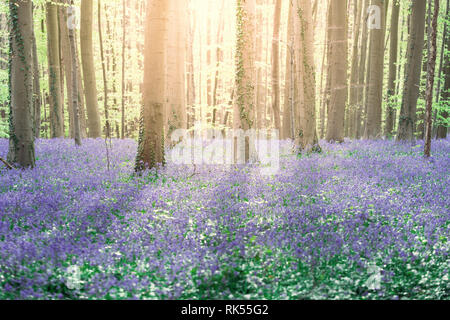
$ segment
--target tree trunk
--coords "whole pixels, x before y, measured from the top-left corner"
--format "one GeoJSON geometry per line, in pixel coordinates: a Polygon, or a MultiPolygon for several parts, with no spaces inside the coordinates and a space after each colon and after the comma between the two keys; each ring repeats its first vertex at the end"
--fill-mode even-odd
{"type": "MultiPolygon", "coordinates": [[[[441,99],[441,104],[447,107],[441,112],[439,112],[439,115],[437,131],[437,139],[446,139],[448,131],[448,121],[449,113],[448,111],[450,103],[450,35],[448,32],[448,20],[446,23],[443,42],[444,42],[444,65],[443,69],[444,79],[444,85],[443,89],[440,93],[441,99]]],[[[449,6],[447,1],[447,17],[448,15],[448,10],[449,6]]]]}
{"type": "Polygon", "coordinates": [[[254,49],[255,45],[254,36],[255,28],[254,24],[255,8],[255,0],[237,0],[237,36],[236,59],[236,101],[237,113],[235,117],[236,127],[240,129],[247,130],[253,127],[254,121],[254,88],[255,84],[254,77],[254,62],[255,58],[254,49]]]}
{"type": "Polygon", "coordinates": [[[63,125],[64,121],[63,114],[63,103],[61,93],[61,80],[60,61],[59,38],[57,7],[57,5],[48,1],[46,4],[46,10],[48,53],[49,75],[49,88],[50,94],[49,98],[50,106],[50,118],[51,138],[64,137],[63,125]]]}
{"type": "Polygon", "coordinates": [[[186,14],[187,8],[185,0],[172,0],[169,9],[169,21],[173,22],[168,25],[167,45],[167,70],[166,74],[167,78],[167,89],[166,93],[168,105],[165,123],[167,128],[166,135],[168,138],[174,130],[187,128],[186,102],[185,77],[186,47],[186,36],[185,27],[187,20],[186,14]]]}
{"type": "Polygon", "coordinates": [[[40,138],[41,116],[41,110],[42,102],[40,82],[40,74],[38,58],[37,53],[37,47],[35,34],[34,29],[34,23],[32,27],[33,41],[33,118],[34,122],[33,125],[35,138],[40,138]]]}
{"type": "Polygon", "coordinates": [[[330,103],[328,113],[327,135],[326,137],[327,141],[344,142],[344,126],[345,106],[347,99],[348,86],[347,85],[347,69],[348,65],[347,56],[347,44],[348,40],[347,33],[347,10],[346,1],[332,1],[330,9],[330,24],[329,28],[330,52],[330,62],[331,68],[329,76],[331,77],[330,82],[330,103]]]}
{"type": "Polygon", "coordinates": [[[159,164],[164,163],[164,114],[166,81],[165,76],[166,65],[165,62],[165,41],[167,33],[168,23],[168,12],[170,1],[166,0],[150,0],[147,9],[145,40],[144,75],[143,105],[141,110],[140,129],[138,151],[136,161],[136,171],[141,171],[147,168],[154,168],[159,164]]]}
{"type": "Polygon", "coordinates": [[[355,138],[356,134],[355,127],[356,121],[355,119],[357,111],[358,91],[358,74],[359,62],[358,58],[359,48],[360,26],[362,9],[362,1],[358,0],[354,0],[354,14],[353,37],[353,41],[352,60],[350,80],[350,91],[348,109],[349,107],[349,120],[348,118],[349,133],[348,131],[350,137],[355,138]]]}
{"type": "MultiPolygon", "coordinates": [[[[437,27],[439,12],[439,0],[434,0],[434,14],[432,20],[431,25],[428,26],[431,36],[429,49],[428,56],[427,79],[427,83],[425,96],[426,104],[426,111],[425,120],[426,124],[425,129],[425,142],[424,151],[425,157],[431,157],[432,122],[433,91],[434,86],[435,74],[436,61],[437,53],[437,27]]],[[[428,4],[431,8],[433,1],[429,0],[428,4]]]]}
{"type": "MultiPolygon", "coordinates": [[[[58,6],[59,11],[58,14],[59,19],[60,41],[61,51],[62,57],[61,57],[63,69],[62,75],[65,75],[65,79],[67,94],[67,108],[69,116],[69,137],[74,138],[73,118],[72,91],[73,87],[72,82],[72,60],[69,40],[68,27],[68,18],[66,8],[65,6],[58,6]]],[[[68,4],[67,0],[60,0],[60,4],[68,4]]],[[[64,107],[64,100],[63,102],[63,109],[64,107]]]]}
{"type": "MultiPolygon", "coordinates": [[[[370,32],[370,44],[369,61],[370,65],[369,70],[368,94],[366,126],[364,135],[366,139],[373,139],[381,137],[382,104],[383,90],[383,81],[384,75],[383,71],[384,61],[385,17],[384,0],[372,0],[371,6],[379,8],[380,12],[376,10],[370,14],[375,15],[374,19],[380,19],[380,25],[377,27],[378,21],[375,20],[375,25],[370,32]]],[[[372,15],[368,17],[371,19],[372,15]]]]}
{"type": "Polygon", "coordinates": [[[95,76],[95,72],[93,52],[92,34],[93,14],[93,0],[81,0],[81,21],[80,38],[83,75],[86,102],[87,118],[89,133],[89,137],[93,138],[97,138],[101,136],[101,124],[98,106],[96,81],[95,76]]]}
{"type": "Polygon", "coordinates": [[[108,97],[108,85],[106,71],[103,40],[102,24],[101,17],[101,0],[98,0],[98,11],[97,9],[98,17],[98,21],[99,41],[101,58],[102,70],[103,86],[104,102],[105,124],[105,134],[106,138],[111,138],[111,129],[109,120],[108,97]]]}
{"type": "Polygon", "coordinates": [[[295,44],[296,62],[298,78],[302,79],[299,84],[299,93],[298,97],[299,111],[297,138],[301,149],[311,151],[317,147],[318,141],[316,126],[316,109],[315,111],[316,99],[315,70],[314,53],[314,40],[312,20],[312,9],[310,0],[301,0],[297,2],[295,20],[294,18],[296,28],[299,32],[295,44]],[[299,70],[302,74],[298,74],[299,70]]]}
{"type": "Polygon", "coordinates": [[[281,16],[282,0],[276,0],[275,8],[274,21],[274,32],[273,36],[272,57],[272,84],[273,98],[272,107],[274,115],[274,119],[275,129],[279,130],[281,129],[280,110],[280,86],[279,81],[280,77],[279,66],[279,48],[280,38],[279,40],[280,32],[280,24],[281,16]]]}
{"type": "Polygon", "coordinates": [[[285,78],[284,106],[283,109],[283,122],[282,135],[283,139],[294,139],[295,133],[295,124],[294,101],[297,91],[297,83],[295,80],[295,60],[293,48],[294,44],[294,29],[293,20],[294,10],[293,6],[289,4],[287,40],[286,69],[285,78]]]}
{"type": "MultiPolygon", "coordinates": [[[[73,109],[72,113],[73,117],[73,132],[74,138],[76,145],[81,146],[81,137],[79,115],[79,103],[78,66],[78,62],[77,58],[78,54],[77,49],[75,34],[75,26],[68,25],[68,35],[70,48],[71,66],[71,71],[70,73],[72,77],[71,81],[72,87],[71,91],[72,95],[67,98],[72,100],[72,105],[71,103],[73,109]]],[[[73,0],[69,3],[73,6],[73,0]]]]}
{"type": "Polygon", "coordinates": [[[365,104],[365,93],[367,89],[366,81],[365,81],[367,70],[366,71],[367,58],[367,54],[368,24],[367,26],[368,17],[367,10],[369,6],[370,0],[363,0],[364,3],[362,11],[362,19],[363,29],[361,39],[361,48],[359,64],[358,85],[358,100],[356,113],[355,118],[355,138],[359,139],[363,134],[363,128],[362,124],[363,118],[363,111],[365,104]]]}
{"type": "Polygon", "coordinates": [[[407,60],[405,74],[405,79],[401,109],[399,121],[398,140],[406,140],[411,141],[415,140],[414,133],[416,125],[416,116],[417,102],[419,94],[420,79],[422,62],[422,57],[424,42],[424,40],[426,4],[425,0],[413,1],[410,28],[410,33],[408,43],[407,60]]]}
{"type": "Polygon", "coordinates": [[[28,0],[11,0],[9,4],[11,21],[10,52],[10,63],[9,67],[10,77],[10,134],[9,143],[8,162],[12,163],[16,163],[22,167],[34,167],[35,163],[35,155],[32,116],[33,104],[33,52],[32,45],[33,41],[32,22],[32,1],[28,0]]]}
{"type": "Polygon", "coordinates": [[[390,46],[389,69],[388,91],[387,102],[386,129],[385,131],[387,136],[392,136],[394,128],[395,119],[396,93],[396,81],[397,69],[398,47],[398,28],[399,24],[400,2],[396,0],[392,2],[392,8],[390,28],[390,46]]]}

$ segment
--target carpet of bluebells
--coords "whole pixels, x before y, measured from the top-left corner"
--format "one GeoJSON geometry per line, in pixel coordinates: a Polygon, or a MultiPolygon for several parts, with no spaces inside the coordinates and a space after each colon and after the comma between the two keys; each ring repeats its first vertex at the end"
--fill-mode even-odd
{"type": "MultiPolygon", "coordinates": [[[[230,167],[210,166],[196,167],[169,165],[158,172],[152,171],[139,176],[132,174],[137,145],[133,140],[112,140],[111,167],[108,171],[104,140],[85,140],[82,147],[76,148],[71,140],[40,140],[36,142],[37,169],[31,170],[8,170],[0,167],[0,299],[450,299],[449,271],[450,267],[450,140],[434,142],[432,160],[424,160],[423,145],[399,144],[392,141],[356,141],[333,145],[322,142],[323,153],[308,155],[282,155],[280,172],[272,176],[261,175],[258,166],[230,167]],[[77,286],[67,284],[74,266],[79,272],[77,286]]],[[[6,157],[9,141],[2,139],[0,143],[0,156],[6,157]]]]}

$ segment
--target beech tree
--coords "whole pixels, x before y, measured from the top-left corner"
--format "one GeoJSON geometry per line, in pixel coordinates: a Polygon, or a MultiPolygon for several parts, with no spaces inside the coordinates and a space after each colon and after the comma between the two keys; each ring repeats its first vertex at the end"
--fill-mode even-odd
{"type": "Polygon", "coordinates": [[[420,86],[420,77],[422,69],[422,53],[424,42],[426,4],[426,0],[412,2],[412,10],[410,22],[410,33],[408,43],[406,68],[405,73],[405,82],[403,90],[402,103],[399,119],[398,140],[406,140],[413,141],[415,138],[414,134],[416,125],[416,112],[420,86]]]}
{"type": "Polygon", "coordinates": [[[48,51],[49,87],[50,117],[51,121],[50,132],[52,138],[64,137],[64,128],[63,105],[61,81],[60,57],[59,38],[60,40],[58,17],[58,6],[53,2],[46,2],[46,12],[47,34],[48,51]]]}
{"type": "Polygon", "coordinates": [[[387,135],[391,136],[393,133],[395,122],[395,109],[394,111],[396,89],[397,71],[398,49],[398,33],[399,27],[400,5],[400,0],[392,0],[392,8],[390,24],[390,46],[389,53],[390,51],[389,62],[389,71],[387,103],[386,127],[385,131],[387,135]]]}
{"type": "Polygon", "coordinates": [[[9,66],[10,78],[9,86],[10,90],[10,112],[9,150],[7,158],[10,163],[17,164],[23,167],[34,167],[35,163],[35,157],[33,127],[32,117],[33,103],[33,59],[32,4],[32,0],[11,0],[9,4],[10,14],[10,26],[11,30],[10,45],[10,62],[9,66]]]}
{"type": "MultiPolygon", "coordinates": [[[[426,102],[425,127],[425,142],[424,151],[425,157],[430,157],[431,155],[432,122],[433,91],[434,85],[435,75],[435,71],[437,52],[437,24],[439,12],[439,0],[434,0],[434,12],[431,23],[428,27],[430,32],[430,41],[427,71],[427,83],[425,97],[426,102]]],[[[429,0],[428,4],[430,9],[433,5],[433,1],[429,0]]]]}
{"type": "Polygon", "coordinates": [[[346,1],[331,1],[330,8],[330,24],[328,29],[330,45],[329,62],[331,67],[329,71],[330,83],[330,103],[328,113],[327,133],[326,138],[328,141],[343,142],[344,138],[344,125],[345,107],[347,99],[347,69],[348,65],[347,52],[348,41],[347,32],[347,8],[346,1]]]}
{"type": "Polygon", "coordinates": [[[101,122],[98,107],[98,103],[96,81],[94,63],[92,35],[93,21],[93,0],[81,0],[81,13],[80,43],[82,63],[84,86],[86,102],[87,118],[89,133],[89,137],[93,138],[97,138],[101,136],[101,122]]]}
{"type": "Polygon", "coordinates": [[[165,74],[166,67],[165,50],[166,38],[168,27],[168,13],[170,1],[166,0],[150,0],[147,9],[145,36],[145,50],[143,92],[143,102],[141,110],[140,129],[138,147],[138,151],[135,167],[136,171],[141,171],[147,168],[154,168],[159,164],[164,163],[164,122],[166,81],[165,74]]]}
{"type": "Polygon", "coordinates": [[[255,97],[254,90],[255,85],[254,76],[254,62],[255,56],[254,51],[255,27],[254,23],[255,15],[255,0],[237,0],[237,35],[236,58],[236,101],[237,113],[235,116],[235,127],[240,129],[247,130],[253,127],[254,121],[254,101],[255,97]]]}
{"type": "Polygon", "coordinates": [[[369,66],[368,96],[367,105],[367,114],[365,130],[365,138],[370,139],[380,138],[381,134],[383,83],[384,46],[385,26],[385,0],[371,0],[372,11],[368,18],[375,21],[370,21],[367,23],[371,24],[370,37],[369,66]]]}

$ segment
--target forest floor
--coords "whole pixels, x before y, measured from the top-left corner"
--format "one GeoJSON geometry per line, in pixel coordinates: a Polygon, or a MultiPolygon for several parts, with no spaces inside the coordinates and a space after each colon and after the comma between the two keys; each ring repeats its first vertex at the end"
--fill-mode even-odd
{"type": "MultiPolygon", "coordinates": [[[[131,299],[450,299],[450,209],[450,140],[434,142],[431,160],[424,160],[422,142],[414,146],[387,141],[351,141],[338,145],[322,144],[323,152],[319,154],[282,156],[280,172],[271,176],[261,175],[256,165],[237,168],[206,166],[197,168],[169,165],[158,174],[148,172],[139,177],[132,174],[137,145],[133,140],[112,140],[111,168],[108,172],[104,140],[85,140],[82,147],[76,148],[72,140],[37,140],[36,145],[37,167],[32,170],[8,170],[0,167],[0,299],[48,298],[53,299],[131,299]]],[[[0,142],[0,156],[6,157],[9,142],[3,138],[0,142]]]]}

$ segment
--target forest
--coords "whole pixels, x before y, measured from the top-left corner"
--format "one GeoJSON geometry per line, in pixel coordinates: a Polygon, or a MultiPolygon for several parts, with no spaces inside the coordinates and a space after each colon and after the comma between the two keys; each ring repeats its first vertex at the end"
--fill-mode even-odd
{"type": "Polygon", "coordinates": [[[371,300],[450,300],[450,142],[448,135],[450,104],[450,69],[449,0],[41,0],[0,0],[0,300],[30,299],[59,300],[71,299],[248,300],[371,300]]]}

